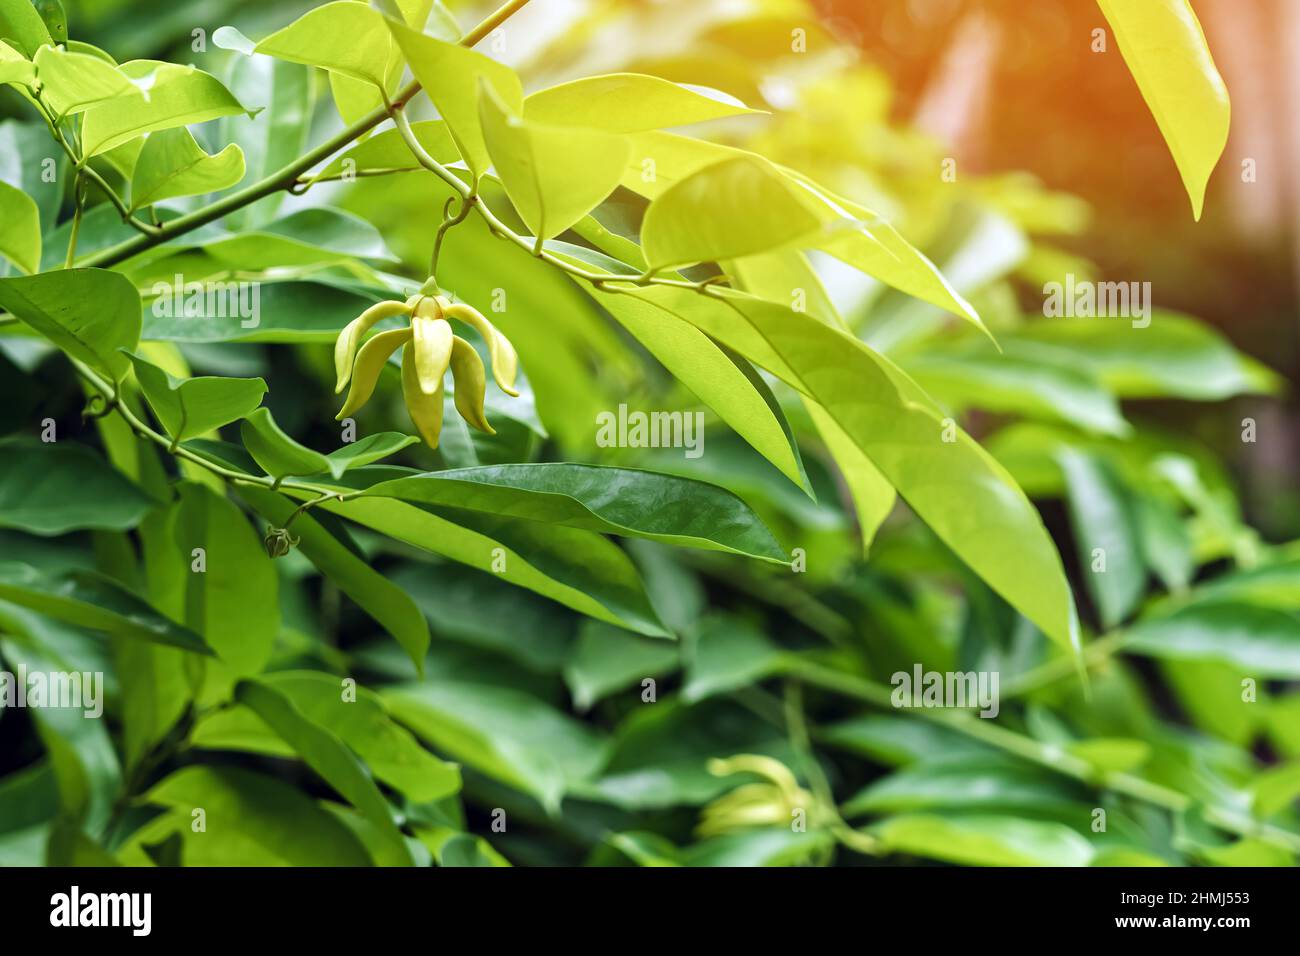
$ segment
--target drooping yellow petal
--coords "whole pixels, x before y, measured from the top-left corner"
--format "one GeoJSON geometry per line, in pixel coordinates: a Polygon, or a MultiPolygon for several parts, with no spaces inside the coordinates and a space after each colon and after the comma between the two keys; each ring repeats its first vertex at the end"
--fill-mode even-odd
{"type": "Polygon", "coordinates": [[[442,388],[443,379],[451,359],[453,333],[450,324],[441,317],[434,318],[419,314],[424,304],[412,319],[414,362],[420,388],[427,396],[442,388]]]}
{"type": "Polygon", "coordinates": [[[501,389],[511,396],[519,396],[514,387],[518,368],[518,359],[516,351],[508,339],[479,312],[467,304],[457,303],[444,305],[444,314],[449,318],[457,318],[476,329],[488,345],[494,378],[501,389]]]}
{"type": "Polygon", "coordinates": [[[411,419],[423,440],[432,448],[437,449],[443,419],[444,393],[441,378],[433,395],[423,393],[417,371],[414,348],[408,346],[404,351],[402,363],[402,382],[404,399],[411,419]]]}
{"type": "Polygon", "coordinates": [[[343,408],[335,418],[341,420],[350,416],[362,407],[372,395],[384,366],[394,350],[412,339],[411,328],[402,328],[379,333],[366,342],[358,354],[351,378],[351,386],[343,408]]]}
{"type": "Polygon", "coordinates": [[[393,316],[410,314],[414,304],[409,300],[405,303],[393,301],[380,302],[367,309],[343,329],[336,340],[334,357],[337,377],[336,394],[341,393],[350,380],[359,342],[362,337],[378,322],[393,316]]]}
{"type": "Polygon", "coordinates": [[[486,375],[483,363],[473,346],[462,338],[455,336],[452,343],[451,368],[454,379],[454,399],[457,410],[469,425],[488,434],[496,433],[486,418],[484,404],[486,385],[486,375]]]}

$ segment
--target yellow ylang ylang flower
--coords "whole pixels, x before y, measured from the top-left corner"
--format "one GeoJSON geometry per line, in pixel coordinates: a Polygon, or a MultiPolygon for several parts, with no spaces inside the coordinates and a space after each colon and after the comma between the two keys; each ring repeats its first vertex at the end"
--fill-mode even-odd
{"type": "Polygon", "coordinates": [[[454,400],[457,410],[470,426],[490,434],[495,433],[485,416],[486,370],[474,347],[454,333],[450,320],[459,320],[473,327],[487,343],[494,380],[511,397],[519,394],[514,388],[519,358],[510,342],[478,311],[463,303],[452,303],[441,295],[414,294],[404,302],[384,301],[369,308],[344,328],[335,342],[336,394],[351,384],[338,420],[355,414],[371,397],[384,367],[395,350],[402,347],[402,384],[404,399],[413,423],[426,443],[436,449],[442,425],[445,374],[449,367],[454,379],[454,400]],[[379,321],[396,316],[410,316],[409,327],[375,333],[362,346],[361,341],[379,321]]]}

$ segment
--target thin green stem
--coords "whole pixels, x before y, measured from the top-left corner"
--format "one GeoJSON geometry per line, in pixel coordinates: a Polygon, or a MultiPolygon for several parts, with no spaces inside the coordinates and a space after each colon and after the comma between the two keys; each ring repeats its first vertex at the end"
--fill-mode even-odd
{"type": "MultiPolygon", "coordinates": [[[[169,221],[160,228],[105,249],[87,258],[82,265],[103,268],[120,263],[169,240],[222,218],[269,195],[294,188],[305,173],[389,118],[392,110],[399,110],[419,92],[420,85],[413,81],[398,92],[389,106],[378,108],[299,158],[255,183],[203,208],[169,221]]],[[[469,47],[475,45],[527,4],[530,0],[509,0],[461,38],[460,44],[469,47]]]]}
{"type": "Polygon", "coordinates": [[[74,184],[74,210],[65,260],[65,269],[71,269],[74,263],[81,222],[84,210],[84,183],[78,171],[74,184]]]}
{"type": "MultiPolygon", "coordinates": [[[[963,711],[933,708],[919,708],[910,712],[1052,771],[1072,778],[1092,787],[1113,791],[1174,812],[1186,811],[1194,802],[1186,794],[1128,773],[1105,771],[1058,746],[1043,743],[963,711]]],[[[806,661],[791,663],[787,672],[790,677],[883,709],[893,709],[892,692],[887,686],[806,661]]],[[[1205,818],[1215,825],[1242,836],[1255,838],[1293,853],[1300,853],[1300,834],[1265,823],[1236,810],[1212,805],[1204,808],[1205,818]]]]}
{"type": "Polygon", "coordinates": [[[230,482],[263,487],[270,489],[310,494],[323,500],[327,498],[345,500],[354,496],[349,493],[340,493],[337,489],[308,482],[252,475],[223,466],[191,451],[165,435],[155,430],[135,415],[121,398],[117,389],[81,361],[69,357],[78,374],[99,393],[105,403],[105,412],[116,412],[135,433],[157,445],[176,457],[198,466],[230,482]]]}

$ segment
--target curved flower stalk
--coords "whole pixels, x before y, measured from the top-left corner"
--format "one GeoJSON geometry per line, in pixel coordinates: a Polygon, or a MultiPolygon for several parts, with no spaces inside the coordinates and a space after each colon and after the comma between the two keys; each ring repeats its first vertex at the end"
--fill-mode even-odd
{"type": "Polygon", "coordinates": [[[511,343],[478,311],[463,303],[454,304],[441,295],[414,294],[404,302],[385,301],[368,308],[341,331],[335,343],[336,393],[349,389],[338,419],[347,418],[362,408],[372,395],[382,371],[395,350],[402,347],[402,384],[404,401],[416,430],[431,448],[437,448],[442,425],[445,375],[449,368],[453,374],[455,408],[469,425],[488,434],[495,434],[485,415],[486,370],[475,348],[453,332],[451,320],[456,319],[476,329],[488,346],[493,376],[499,387],[512,397],[519,394],[514,388],[519,360],[511,343]],[[379,332],[362,341],[380,321],[397,316],[410,316],[409,327],[379,332]]]}

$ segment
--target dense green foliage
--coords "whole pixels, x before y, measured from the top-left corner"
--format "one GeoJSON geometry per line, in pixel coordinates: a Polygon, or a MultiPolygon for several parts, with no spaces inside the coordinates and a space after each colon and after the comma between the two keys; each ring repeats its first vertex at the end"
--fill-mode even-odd
{"type": "MultiPolygon", "coordinates": [[[[180,23],[82,33],[76,4],[65,44],[26,0],[0,0],[0,73],[9,118],[0,123],[0,389],[0,672],[103,675],[103,716],[31,702],[0,711],[0,864],[166,865],[897,864],[1293,864],[1300,845],[1300,544],[1269,545],[1243,522],[1231,480],[1211,449],[1142,417],[1148,400],[1207,403],[1280,390],[1280,379],[1208,326],[1135,297],[1122,315],[1055,313],[1043,294],[1101,278],[1065,244],[1091,228],[1086,205],[1022,175],[968,176],[940,145],[891,120],[889,83],[825,32],[802,0],[690,5],[605,4],[550,32],[545,2],[512,2],[469,31],[437,0],[230,8],[240,29],[180,23]],[[895,692],[901,676],[959,673],[994,681],[990,700],[913,708],[895,692]],[[676,425],[661,444],[635,416],[676,425]]],[[[1228,98],[1187,2],[1102,3],[1101,8],[1171,151],[1197,216],[1227,134],[1228,98]]],[[[114,10],[125,21],[158,19],[137,6],[114,10]]]]}

